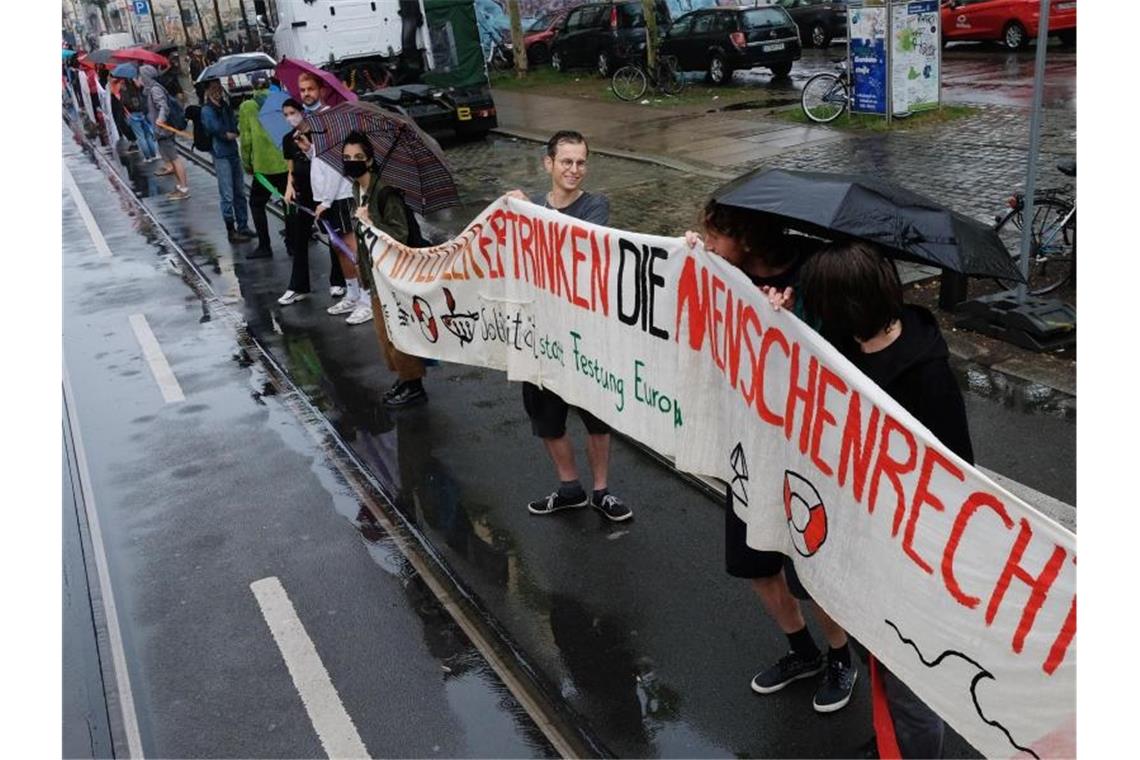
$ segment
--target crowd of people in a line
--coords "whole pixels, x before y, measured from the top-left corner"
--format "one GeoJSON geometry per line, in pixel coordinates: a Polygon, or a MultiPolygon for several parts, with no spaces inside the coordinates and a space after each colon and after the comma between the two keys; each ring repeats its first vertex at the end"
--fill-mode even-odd
{"type": "MultiPolygon", "coordinates": [[[[321,81],[302,74],[297,98],[286,99],[281,109],[291,129],[280,142],[271,139],[257,119],[259,104],[279,83],[266,77],[254,82],[254,96],[234,110],[222,85],[215,81],[205,87],[196,119],[207,136],[216,171],[222,218],[232,243],[258,240],[248,259],[273,256],[265,205],[277,194],[295,211],[285,215],[285,246],[293,261],[290,281],[277,303],[288,307],[312,296],[308,256],[315,222],[324,221],[329,234],[329,315],[344,316],[350,325],[373,321],[385,360],[396,379],[381,401],[394,409],[426,401],[424,359],[400,352],[388,337],[364,239],[367,224],[402,242],[409,242],[411,216],[401,195],[383,183],[369,137],[351,131],[341,144],[342,173],[316,157],[310,118],[324,110],[321,81]],[[245,174],[258,176],[246,202],[245,174]],[[246,228],[251,216],[256,232],[246,228]]],[[[702,245],[741,270],[777,308],[793,309],[963,459],[973,461],[963,399],[949,367],[947,346],[931,312],[904,302],[898,272],[882,251],[865,242],[808,245],[766,216],[709,200],[703,209],[701,233],[685,232],[689,246],[702,245]]],[[[820,713],[840,710],[850,702],[860,674],[846,632],[817,605],[811,607],[827,644],[822,650],[807,628],[803,608],[811,598],[796,577],[794,563],[781,553],[755,550],[746,543],[746,522],[736,515],[731,488],[726,494],[725,559],[728,575],[749,580],[761,604],[786,636],[789,652],[751,678],[751,690],[768,696],[801,679],[822,677],[811,706],[820,713]]],[[[610,426],[585,409],[577,409],[587,431],[586,453],[592,476],[592,490],[584,489],[566,426],[570,405],[550,390],[525,382],[521,396],[535,436],[541,439],[559,480],[557,489],[527,506],[537,516],[590,506],[612,522],[630,520],[633,510],[609,489],[610,426]]],[[[189,198],[185,167],[168,126],[177,100],[154,67],[141,66],[134,78],[110,84],[121,109],[120,131],[149,159],[166,162],[156,173],[175,175],[176,187],[167,198],[189,198]]],[[[883,700],[873,700],[878,738],[869,743],[870,752],[882,751],[904,757],[940,757],[944,723],[908,687],[869,657],[883,700]],[[878,729],[890,725],[889,739],[878,729]]],[[[576,131],[559,131],[545,145],[544,166],[551,182],[549,191],[529,195],[518,189],[510,195],[598,225],[609,223],[609,199],[583,189],[590,155],[586,139],[576,131]]]]}

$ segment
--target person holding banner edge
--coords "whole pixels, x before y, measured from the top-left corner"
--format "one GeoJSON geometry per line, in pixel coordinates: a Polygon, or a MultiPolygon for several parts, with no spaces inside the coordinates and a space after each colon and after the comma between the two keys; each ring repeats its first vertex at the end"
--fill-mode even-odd
{"type": "MultiPolygon", "coordinates": [[[[901,282],[893,265],[876,246],[858,241],[827,246],[804,264],[801,277],[805,313],[820,324],[820,333],[881,388],[924,424],[945,446],[971,465],[974,460],[964,401],[949,362],[949,351],[935,317],[925,308],[904,303],[901,282]]],[[[942,719],[899,679],[871,657],[872,705],[877,756],[911,758],[942,757],[944,726],[942,719]]],[[[774,307],[787,306],[796,294],[787,291],[769,294],[774,307]]]]}
{"type": "MultiPolygon", "coordinates": [[[[408,244],[410,235],[410,226],[407,221],[409,212],[399,192],[381,182],[372,144],[364,134],[354,131],[346,135],[342,149],[342,159],[346,175],[353,179],[353,197],[357,207],[355,213],[355,230],[361,278],[368,292],[373,313],[383,315],[376,287],[372,283],[369,247],[364,237],[367,225],[378,228],[397,241],[408,244]]],[[[382,403],[389,408],[400,408],[426,402],[428,397],[421,382],[426,373],[423,360],[419,357],[403,353],[396,348],[390,338],[383,318],[375,318],[374,325],[388,368],[398,374],[395,382],[382,398],[382,403]]]]}
{"type": "MultiPolygon", "coordinates": [[[[587,494],[581,484],[572,445],[565,429],[570,406],[555,393],[530,383],[523,383],[523,401],[535,435],[541,438],[556,469],[561,486],[549,495],[527,504],[531,514],[544,515],[567,509],[591,506],[612,522],[629,520],[633,513],[623,501],[608,490],[608,473],[610,442],[610,427],[585,409],[576,409],[587,430],[587,456],[593,474],[593,493],[587,494]]],[[[609,202],[605,196],[586,192],[581,187],[587,172],[588,144],[580,132],[564,130],[555,133],[547,143],[543,164],[552,181],[550,192],[529,198],[522,190],[511,191],[508,196],[529,201],[591,223],[606,225],[609,218],[609,202]]]]}
{"type": "MultiPolygon", "coordinates": [[[[789,642],[789,652],[769,667],[752,677],[751,688],[755,693],[767,695],[779,691],[795,681],[825,673],[813,699],[813,710],[823,713],[838,711],[849,703],[859,671],[852,664],[846,631],[815,604],[815,616],[829,645],[826,659],[809,631],[799,602],[812,600],[797,579],[792,561],[780,552],[754,550],[746,543],[747,523],[735,514],[733,489],[726,489],[725,558],[727,573],[734,577],[748,579],[766,611],[777,623],[789,642]]],[[[784,229],[771,216],[708,201],[702,215],[705,248],[741,270],[753,283],[772,298],[782,297],[790,299],[805,262],[811,258],[814,246],[808,237],[786,235],[784,229]]],[[[694,231],[685,232],[686,243],[693,247],[701,239],[694,231]]]]}

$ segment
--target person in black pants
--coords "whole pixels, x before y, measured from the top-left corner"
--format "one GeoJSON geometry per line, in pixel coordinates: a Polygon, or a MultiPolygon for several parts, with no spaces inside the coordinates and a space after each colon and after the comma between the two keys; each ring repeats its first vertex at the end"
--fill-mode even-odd
{"type": "MultiPolygon", "coordinates": [[[[283,306],[307,299],[311,290],[308,255],[308,249],[315,222],[314,216],[310,213],[315,207],[309,175],[311,162],[308,153],[311,147],[310,127],[303,122],[303,107],[297,100],[289,99],[283,103],[282,110],[293,130],[284,136],[282,146],[288,167],[288,179],[284,197],[287,203],[293,204],[286,215],[286,247],[292,258],[292,272],[288,288],[277,302],[283,306]]],[[[345,279],[336,255],[331,253],[330,292],[334,297],[345,293],[345,279]]]]}

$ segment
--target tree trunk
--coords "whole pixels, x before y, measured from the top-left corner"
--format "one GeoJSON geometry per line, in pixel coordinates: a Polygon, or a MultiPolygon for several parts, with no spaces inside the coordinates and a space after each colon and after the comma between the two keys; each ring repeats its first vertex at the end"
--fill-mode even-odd
{"type": "Polygon", "coordinates": [[[657,46],[657,23],[654,0],[641,0],[645,22],[646,38],[646,59],[647,65],[650,71],[654,69],[656,60],[657,46]]]}
{"type": "Polygon", "coordinates": [[[525,78],[528,66],[523,32],[521,26],[521,17],[518,0],[508,0],[508,6],[511,30],[513,55],[517,78],[525,78]]]}

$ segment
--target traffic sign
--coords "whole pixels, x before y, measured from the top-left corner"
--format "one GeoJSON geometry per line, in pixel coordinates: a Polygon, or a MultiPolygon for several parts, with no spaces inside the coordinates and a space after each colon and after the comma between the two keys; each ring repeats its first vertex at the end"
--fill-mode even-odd
{"type": "Polygon", "coordinates": [[[133,4],[135,13],[138,15],[146,15],[150,12],[148,0],[134,0],[133,4]]]}

